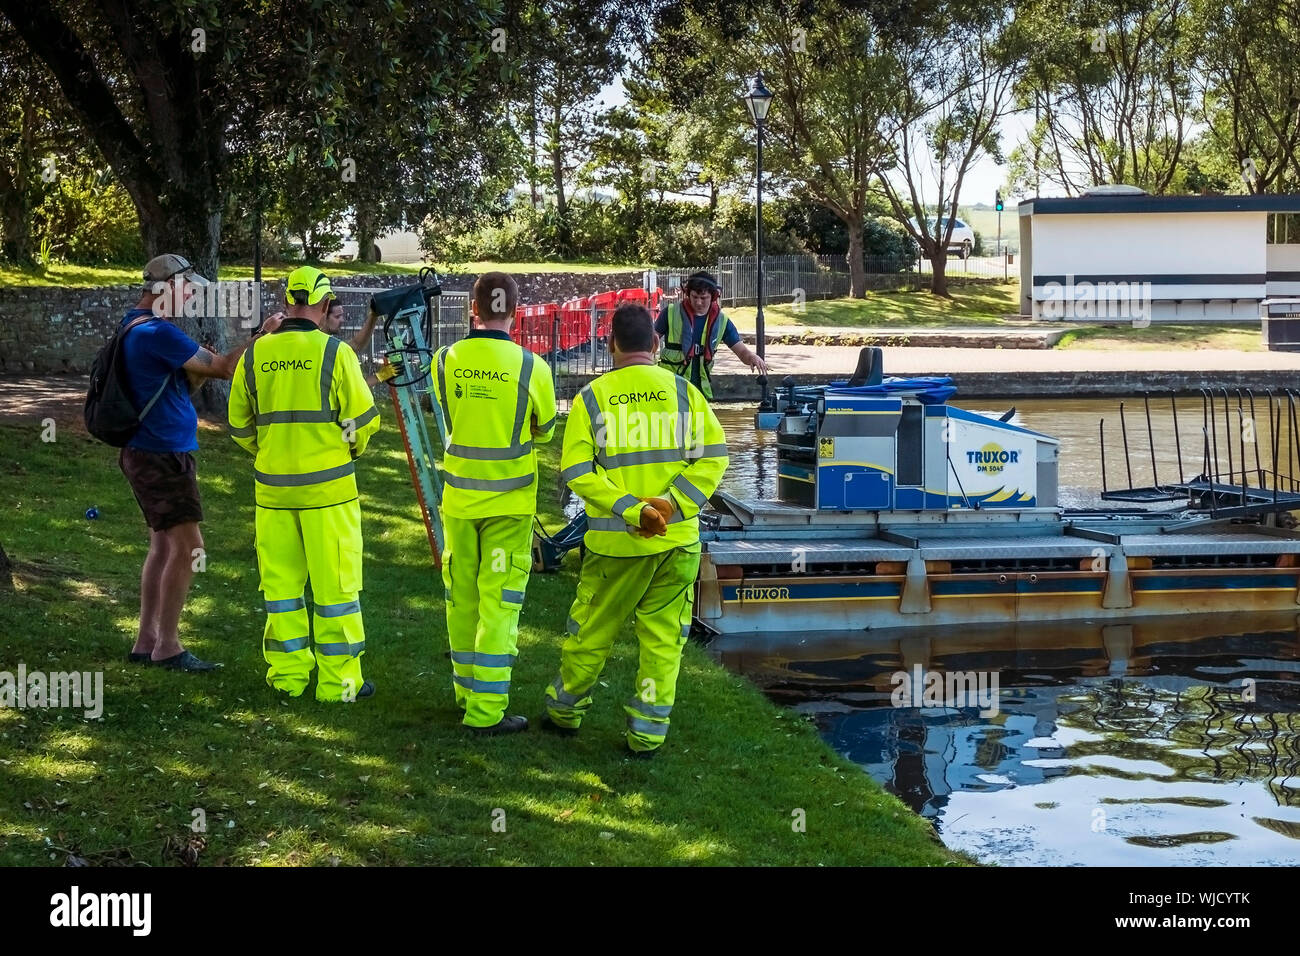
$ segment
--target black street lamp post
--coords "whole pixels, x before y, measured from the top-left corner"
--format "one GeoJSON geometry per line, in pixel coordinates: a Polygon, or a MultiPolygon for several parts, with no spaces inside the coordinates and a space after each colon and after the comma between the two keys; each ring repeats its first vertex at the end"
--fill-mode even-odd
{"type": "MultiPolygon", "coordinates": [[[[763,232],[762,209],[762,163],[763,133],[772,95],[763,84],[761,73],[756,73],[752,79],[749,89],[743,97],[757,131],[756,202],[756,269],[757,291],[756,327],[757,353],[760,359],[765,359],[764,281],[762,236],[763,232]]],[[[774,409],[774,403],[769,404],[766,373],[760,376],[761,398],[760,411],[774,409]]]]}

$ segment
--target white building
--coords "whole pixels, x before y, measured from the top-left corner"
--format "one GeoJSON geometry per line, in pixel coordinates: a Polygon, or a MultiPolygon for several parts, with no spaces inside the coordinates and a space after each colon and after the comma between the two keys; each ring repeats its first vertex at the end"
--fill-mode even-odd
{"type": "Polygon", "coordinates": [[[1035,198],[1020,202],[1021,314],[1047,319],[1253,320],[1260,316],[1259,302],[1267,297],[1300,295],[1300,195],[1153,196],[1131,187],[1107,186],[1074,198],[1035,198]]]}

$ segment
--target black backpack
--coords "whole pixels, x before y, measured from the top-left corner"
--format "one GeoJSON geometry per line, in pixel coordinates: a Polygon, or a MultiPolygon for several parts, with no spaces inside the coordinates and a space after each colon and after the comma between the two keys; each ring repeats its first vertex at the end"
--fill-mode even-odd
{"type": "Polygon", "coordinates": [[[98,353],[91,367],[90,383],[84,407],[84,419],[87,429],[92,436],[114,447],[125,447],[135,435],[143,419],[162,395],[170,381],[170,375],[164,378],[163,383],[142,410],[137,410],[130,397],[124,353],[125,334],[143,321],[153,321],[150,317],[134,322],[116,332],[113,337],[98,353]]]}

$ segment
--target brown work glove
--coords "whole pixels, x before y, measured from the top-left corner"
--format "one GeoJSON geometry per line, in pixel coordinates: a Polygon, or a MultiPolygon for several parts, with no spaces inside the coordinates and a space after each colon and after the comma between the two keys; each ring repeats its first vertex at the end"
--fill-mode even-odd
{"type": "Polygon", "coordinates": [[[676,511],[675,504],[671,499],[659,497],[649,497],[642,499],[651,505],[662,517],[666,524],[672,517],[676,511]]]}
{"type": "Polygon", "coordinates": [[[390,363],[385,359],[375,368],[375,376],[379,382],[386,382],[396,377],[398,370],[396,366],[390,363]]]}
{"type": "Polygon", "coordinates": [[[650,507],[643,507],[639,515],[640,528],[635,532],[642,537],[647,538],[666,535],[666,520],[656,506],[651,505],[650,507]]]}

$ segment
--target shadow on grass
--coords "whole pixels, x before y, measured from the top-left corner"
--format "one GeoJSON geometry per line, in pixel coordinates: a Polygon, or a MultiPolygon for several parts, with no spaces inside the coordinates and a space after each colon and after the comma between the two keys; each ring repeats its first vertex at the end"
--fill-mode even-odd
{"type": "MultiPolygon", "coordinates": [[[[453,703],[441,588],[417,514],[400,445],[390,426],[360,466],[366,546],[366,676],[377,683],[377,697],[351,706],[282,699],[265,686],[260,640],[264,620],[253,551],[251,461],[231,443],[205,428],[198,457],[205,509],[206,572],[197,574],[182,626],[182,639],[199,655],[226,664],[215,674],[175,674],[124,661],[134,633],[145,529],[111,450],[74,434],[45,445],[19,429],[0,429],[0,493],[11,503],[0,537],[15,564],[15,591],[0,595],[0,628],[9,637],[0,669],[103,671],[105,696],[103,718],[87,721],[77,710],[0,709],[0,864],[60,864],[70,852],[95,862],[178,863],[177,845],[189,845],[200,864],[501,864],[850,863],[940,864],[958,859],[935,844],[926,825],[823,744],[806,721],[770,706],[750,684],[721,670],[698,646],[687,647],[669,744],[652,762],[632,761],[623,753],[621,701],[633,690],[635,641],[625,632],[605,673],[589,721],[575,740],[536,733],[486,740],[466,736],[453,703]],[[806,813],[806,833],[791,826],[795,810],[806,813]],[[100,505],[99,521],[82,517],[89,504],[100,505]],[[197,809],[207,831],[193,832],[197,809]]],[[[571,556],[560,574],[532,577],[522,619],[512,710],[535,717],[557,668],[577,560],[571,556]]],[[[560,439],[543,452],[543,487],[552,487],[560,439]]]]}

